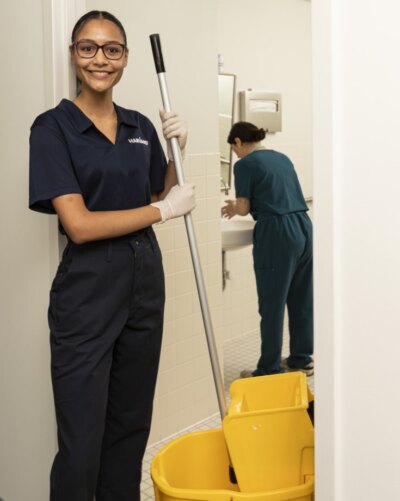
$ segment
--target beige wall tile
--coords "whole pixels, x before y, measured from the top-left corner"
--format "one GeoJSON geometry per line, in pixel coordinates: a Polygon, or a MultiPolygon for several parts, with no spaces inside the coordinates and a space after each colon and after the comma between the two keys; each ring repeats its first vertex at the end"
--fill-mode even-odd
{"type": "Polygon", "coordinates": [[[191,182],[195,185],[195,192],[196,200],[206,198],[207,194],[206,185],[207,187],[206,181],[206,177],[203,173],[203,175],[192,176],[187,180],[191,182]]]}
{"type": "Polygon", "coordinates": [[[207,172],[207,155],[190,155],[185,162],[185,171],[188,178],[196,177],[201,176],[205,176],[207,172]]]}
{"type": "MultiPolygon", "coordinates": [[[[191,361],[193,357],[193,344],[191,338],[187,338],[183,340],[176,343],[176,351],[177,357],[176,355],[177,364],[180,365],[185,364],[191,361]]],[[[188,381],[179,381],[179,386],[181,386],[188,383],[188,381]]]]}
{"type": "Polygon", "coordinates": [[[165,302],[164,317],[164,323],[167,323],[173,320],[175,315],[175,302],[174,298],[171,298],[167,297],[165,302]]]}
{"type": "Polygon", "coordinates": [[[202,198],[202,199],[198,197],[196,192],[196,206],[192,213],[193,220],[194,222],[198,222],[207,220],[208,216],[207,208],[208,200],[209,199],[202,198]]]}
{"type": "Polygon", "coordinates": [[[169,321],[164,321],[163,342],[163,347],[165,347],[172,344],[175,344],[177,339],[176,332],[175,320],[169,321]]]}
{"type": "MultiPolygon", "coordinates": [[[[163,344],[155,403],[155,416],[150,440],[161,439],[216,412],[217,404],[208,349],[186,229],[183,217],[156,227],[157,236],[162,250],[164,267],[166,278],[166,300],[163,344]]],[[[219,162],[216,154],[208,155],[189,155],[185,162],[185,173],[188,180],[196,185],[197,206],[193,214],[193,222],[207,294],[213,329],[219,352],[222,352],[221,345],[224,335],[223,328],[224,320],[222,286],[220,218],[220,197],[218,179],[219,162]]]]}
{"type": "Polygon", "coordinates": [[[173,274],[175,271],[175,258],[174,251],[170,250],[172,251],[162,251],[162,255],[164,271],[165,275],[173,274]]]}
{"type": "Polygon", "coordinates": [[[220,191],[220,176],[218,175],[211,175],[207,177],[207,195],[210,197],[220,197],[221,192],[220,191]]]}
{"type": "MultiPolygon", "coordinates": [[[[212,220],[212,219],[216,219],[220,220],[221,216],[221,211],[220,207],[221,207],[220,197],[218,196],[208,196],[207,201],[207,219],[212,220]]],[[[227,198],[229,197],[224,197],[227,198]]]]}
{"type": "Polygon", "coordinates": [[[167,370],[174,369],[176,366],[177,362],[176,343],[168,345],[163,345],[161,354],[159,372],[160,374],[167,370]]]}
{"type": "Polygon", "coordinates": [[[176,296],[178,296],[192,292],[195,285],[194,278],[194,274],[192,270],[180,272],[174,275],[175,283],[175,290],[176,296]]]}
{"type": "MultiPolygon", "coordinates": [[[[177,249],[185,247],[189,246],[188,245],[188,240],[186,230],[184,225],[178,225],[180,226],[176,226],[173,228],[174,236],[174,248],[177,249]]],[[[196,231],[197,233],[197,229],[196,227],[196,231]]]]}
{"type": "Polygon", "coordinates": [[[155,226],[155,230],[158,242],[163,253],[167,251],[173,250],[174,246],[173,233],[171,230],[171,226],[167,223],[158,225],[155,226]]]}
{"type": "Polygon", "coordinates": [[[177,366],[174,366],[169,369],[165,370],[159,370],[159,377],[157,382],[156,393],[156,398],[160,398],[166,395],[177,388],[177,379],[178,375],[177,366]]]}
{"type": "Polygon", "coordinates": [[[175,336],[176,342],[182,341],[192,337],[193,335],[193,315],[187,315],[175,319],[174,326],[175,324],[175,336]]]}
{"type": "Polygon", "coordinates": [[[194,359],[191,358],[188,362],[177,365],[176,370],[177,377],[177,381],[179,385],[185,384],[191,387],[195,377],[194,359]]]}
{"type": "Polygon", "coordinates": [[[219,153],[213,153],[215,154],[210,154],[206,155],[207,176],[218,176],[218,180],[219,180],[220,174],[220,158],[219,153]]]}
{"type": "Polygon", "coordinates": [[[190,293],[189,294],[185,294],[180,296],[176,296],[175,299],[175,318],[179,318],[193,313],[193,309],[192,300],[193,295],[194,294],[190,293]]]}
{"type": "Polygon", "coordinates": [[[192,262],[189,248],[187,245],[186,247],[182,247],[175,250],[174,254],[175,262],[175,269],[176,273],[182,272],[184,271],[191,270],[193,274],[192,262]]]}

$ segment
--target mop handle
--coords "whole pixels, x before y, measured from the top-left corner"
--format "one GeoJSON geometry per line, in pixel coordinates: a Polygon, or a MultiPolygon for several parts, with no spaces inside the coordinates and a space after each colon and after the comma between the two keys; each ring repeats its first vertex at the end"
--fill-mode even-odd
{"type": "MultiPolygon", "coordinates": [[[[209,352],[221,418],[222,421],[227,413],[227,409],[223,381],[221,373],[211,319],[205,288],[194,229],[192,217],[190,213],[184,216],[196,281],[209,352]]],[[[150,38],[152,50],[160,87],[164,110],[167,112],[171,112],[171,107],[166,78],[164,63],[162,54],[160,38],[158,34],[151,34],[150,38]]],[[[178,182],[179,185],[184,185],[184,181],[183,164],[178,139],[175,137],[170,140],[171,148],[174,160],[178,182]]]]}

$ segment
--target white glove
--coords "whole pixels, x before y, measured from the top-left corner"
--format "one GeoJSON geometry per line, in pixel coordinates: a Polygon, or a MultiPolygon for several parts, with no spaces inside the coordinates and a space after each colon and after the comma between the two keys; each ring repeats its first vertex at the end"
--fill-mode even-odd
{"type": "Polygon", "coordinates": [[[176,137],[178,140],[181,152],[182,159],[184,159],[185,153],[185,148],[187,140],[188,132],[187,124],[180,117],[177,113],[171,112],[166,112],[162,109],[160,109],[160,119],[161,117],[163,135],[167,143],[167,153],[169,161],[174,161],[170,144],[170,138],[176,137]]]}
{"type": "Polygon", "coordinates": [[[186,183],[181,186],[177,185],[173,186],[169,192],[163,200],[156,202],[150,204],[155,207],[156,207],[160,210],[162,223],[170,219],[184,215],[192,211],[195,207],[194,184],[186,183]]]}

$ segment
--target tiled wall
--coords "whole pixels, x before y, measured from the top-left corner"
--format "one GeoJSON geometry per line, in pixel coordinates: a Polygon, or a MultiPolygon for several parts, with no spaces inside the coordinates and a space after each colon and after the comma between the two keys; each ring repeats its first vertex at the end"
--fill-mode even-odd
{"type": "Polygon", "coordinates": [[[236,338],[253,332],[259,328],[259,318],[257,304],[257,294],[253,268],[252,253],[252,245],[241,249],[225,252],[225,267],[229,274],[231,279],[226,280],[226,285],[223,294],[224,322],[224,341],[236,338]]]}
{"type": "MultiPolygon", "coordinates": [[[[166,282],[166,302],[163,346],[155,400],[152,430],[149,443],[153,443],[197,422],[218,410],[216,396],[197,291],[184,220],[180,218],[155,227],[162,252],[166,282]]],[[[197,205],[195,210],[192,214],[215,336],[219,347],[220,362],[222,367],[222,290],[220,212],[219,154],[188,155],[184,167],[186,180],[194,183],[197,205]]]]}

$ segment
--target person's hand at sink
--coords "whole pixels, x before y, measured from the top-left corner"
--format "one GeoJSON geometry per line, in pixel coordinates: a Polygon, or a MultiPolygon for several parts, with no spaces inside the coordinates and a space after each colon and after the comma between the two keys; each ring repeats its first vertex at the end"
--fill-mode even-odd
{"type": "Polygon", "coordinates": [[[223,218],[231,219],[235,215],[245,216],[249,213],[250,209],[250,202],[248,198],[238,198],[234,200],[225,200],[227,205],[221,208],[221,214],[223,218]]]}

